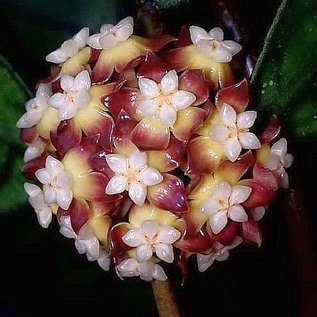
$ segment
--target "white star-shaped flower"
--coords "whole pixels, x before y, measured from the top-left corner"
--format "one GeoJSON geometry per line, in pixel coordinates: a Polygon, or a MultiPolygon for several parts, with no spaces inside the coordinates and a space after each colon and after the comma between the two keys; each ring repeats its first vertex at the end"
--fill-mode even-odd
{"type": "Polygon", "coordinates": [[[282,183],[282,187],[284,188],[288,188],[289,186],[289,178],[285,168],[289,168],[292,164],[294,159],[293,155],[289,153],[287,153],[287,141],[285,138],[281,138],[281,139],[274,143],[271,148],[270,153],[265,163],[266,166],[272,171],[276,171],[281,177],[282,183]]]}
{"type": "Polygon", "coordinates": [[[163,177],[158,170],[147,165],[147,153],[136,150],[129,156],[118,154],[110,154],[106,155],[106,160],[110,168],[115,174],[110,180],[106,187],[106,193],[110,195],[121,193],[127,190],[132,201],[139,206],[143,205],[147,195],[147,186],[152,186],[160,183],[163,179],[163,177]]]}
{"type": "Polygon", "coordinates": [[[165,225],[163,226],[159,225],[154,221],[148,220],[143,222],[139,228],[132,229],[127,232],[121,239],[128,245],[132,247],[136,247],[136,258],[138,262],[145,262],[149,260],[152,256],[154,251],[156,253],[157,257],[166,262],[171,263],[173,262],[174,258],[173,248],[172,244],[179,239],[181,235],[179,231],[174,228],[170,226],[165,225]]]}
{"type": "Polygon", "coordinates": [[[78,112],[82,108],[87,104],[90,99],[90,95],[89,91],[91,87],[91,81],[89,73],[87,70],[83,70],[75,77],[65,74],[61,76],[60,84],[62,89],[63,89],[63,93],[58,92],[51,96],[48,102],[49,106],[58,109],[59,120],[65,120],[73,118],[78,112]]]}
{"type": "Polygon", "coordinates": [[[31,160],[40,156],[44,151],[46,147],[45,143],[39,138],[37,140],[32,143],[30,143],[25,151],[24,156],[24,162],[27,162],[31,160]]]}
{"type": "Polygon", "coordinates": [[[39,122],[42,118],[44,113],[48,107],[48,100],[52,94],[51,90],[50,85],[40,83],[36,92],[35,98],[30,99],[25,105],[26,113],[23,114],[17,122],[16,125],[19,128],[29,128],[33,126],[39,122]]]}
{"type": "Polygon", "coordinates": [[[150,261],[140,263],[134,258],[130,258],[123,261],[116,266],[116,270],[119,276],[124,277],[132,277],[137,276],[146,281],[151,281],[154,279],[163,281],[168,279],[162,267],[159,265],[150,261]]]}
{"type": "Polygon", "coordinates": [[[257,137],[254,133],[249,132],[249,128],[253,126],[257,115],[257,111],[248,111],[237,114],[235,110],[229,105],[224,103],[219,112],[219,123],[213,125],[209,132],[210,136],[213,140],[222,144],[223,149],[224,153],[229,160],[233,162],[238,158],[240,154],[242,149],[257,149],[261,147],[261,144],[257,137]]]}
{"type": "Polygon", "coordinates": [[[252,190],[249,186],[236,185],[232,186],[228,183],[224,181],[221,181],[213,188],[211,196],[203,201],[201,205],[201,211],[209,216],[209,224],[212,231],[216,234],[220,232],[226,225],[229,217],[232,221],[240,222],[244,222],[248,220],[248,217],[244,209],[241,205],[250,195],[252,190]]]}
{"type": "Polygon", "coordinates": [[[34,209],[39,223],[43,228],[48,228],[49,224],[51,223],[52,217],[52,211],[50,207],[44,202],[44,196],[42,190],[37,185],[29,183],[25,183],[24,188],[29,197],[28,200],[30,204],[34,209]]]}
{"type": "Polygon", "coordinates": [[[133,18],[130,16],[125,18],[120,21],[115,25],[110,24],[106,24],[102,25],[100,29],[100,33],[95,34],[89,37],[87,44],[92,47],[96,49],[108,49],[112,48],[125,41],[132,35],[134,25],[133,18]]]}
{"type": "Polygon", "coordinates": [[[243,240],[242,238],[237,236],[231,245],[225,246],[218,242],[215,242],[215,248],[217,251],[211,253],[206,255],[204,254],[197,254],[197,259],[198,269],[201,273],[205,271],[212,265],[215,260],[220,261],[224,261],[228,259],[229,257],[229,250],[234,248],[240,244],[243,240]]]}
{"type": "Polygon", "coordinates": [[[158,84],[153,80],[143,77],[139,78],[138,81],[139,88],[143,98],[136,111],[142,117],[155,116],[160,119],[161,122],[170,127],[173,126],[177,118],[177,111],[184,109],[190,106],[196,99],[195,95],[190,92],[182,90],[178,90],[178,76],[176,70],[171,70],[163,77],[160,84],[158,84]]]}
{"type": "Polygon", "coordinates": [[[46,61],[58,64],[65,62],[68,59],[73,56],[87,44],[87,42],[89,35],[89,28],[85,27],[78,32],[78,33],[74,35],[71,39],[64,41],[60,48],[57,49],[46,56],[46,61]]]}
{"type": "Polygon", "coordinates": [[[85,224],[80,230],[78,236],[74,231],[71,225],[71,218],[68,216],[64,216],[60,218],[60,233],[67,238],[74,239],[75,241],[75,246],[79,254],[86,254],[87,259],[90,261],[97,261],[100,267],[105,271],[109,270],[110,263],[110,259],[104,249],[100,245],[99,241],[92,231],[90,227],[85,224]]]}
{"type": "Polygon", "coordinates": [[[73,198],[73,194],[71,188],[71,180],[69,176],[65,170],[64,165],[60,161],[56,159],[49,155],[46,159],[45,168],[40,169],[35,172],[35,175],[40,182],[44,185],[44,200],[46,204],[57,203],[62,209],[67,210],[69,207],[73,198]]]}
{"type": "Polygon", "coordinates": [[[224,36],[222,29],[218,27],[212,29],[207,33],[203,28],[196,26],[190,26],[190,36],[193,43],[199,52],[217,62],[230,62],[233,56],[239,52],[242,48],[242,46],[234,41],[230,40],[223,40],[224,36]]]}

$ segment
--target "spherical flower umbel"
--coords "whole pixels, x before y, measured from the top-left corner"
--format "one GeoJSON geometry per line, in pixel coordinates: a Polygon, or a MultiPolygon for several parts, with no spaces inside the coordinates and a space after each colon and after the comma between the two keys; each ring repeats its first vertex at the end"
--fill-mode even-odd
{"type": "Polygon", "coordinates": [[[280,189],[289,187],[291,175],[286,172],[293,162],[293,156],[287,152],[287,139],[279,137],[280,125],[269,138],[267,131],[272,131],[270,124],[266,127],[259,111],[249,109],[249,79],[240,77],[243,71],[231,68],[231,62],[242,49],[241,45],[232,39],[224,40],[226,30],[216,27],[207,32],[199,26],[184,27],[178,37],[165,33],[150,39],[135,34],[133,16],[128,16],[115,23],[102,25],[98,33],[89,35],[89,29],[85,27],[46,57],[52,68],[50,73],[38,82],[34,97],[24,105],[26,111],[15,124],[26,147],[22,172],[27,179],[24,188],[40,225],[45,229],[55,220],[63,237],[73,239],[76,250],[90,261],[96,261],[104,271],[114,270],[119,279],[138,278],[148,282],[155,280],[164,281],[169,278],[170,266],[177,267],[185,280],[190,272],[191,258],[195,259],[200,273],[229,258],[229,253],[252,244],[260,246],[262,241],[261,220],[270,210],[270,205],[280,189]],[[256,120],[262,120],[260,125],[255,124],[256,120]]]}

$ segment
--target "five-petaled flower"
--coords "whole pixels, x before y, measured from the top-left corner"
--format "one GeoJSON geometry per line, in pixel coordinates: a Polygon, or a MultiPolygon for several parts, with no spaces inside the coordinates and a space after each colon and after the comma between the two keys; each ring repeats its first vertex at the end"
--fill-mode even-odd
{"type": "Polygon", "coordinates": [[[147,195],[147,186],[151,186],[159,184],[163,179],[163,177],[157,169],[152,167],[147,166],[147,153],[136,150],[131,155],[127,156],[119,154],[110,154],[106,155],[106,160],[110,168],[115,174],[110,180],[106,187],[106,193],[110,195],[121,193],[127,190],[132,201],[141,207],[144,203],[147,195]]]}
{"type": "Polygon", "coordinates": [[[43,192],[44,190],[44,200],[46,204],[57,203],[62,209],[67,210],[72,202],[73,197],[73,193],[71,189],[71,180],[69,176],[65,170],[64,165],[59,160],[49,155],[46,159],[45,168],[40,169],[35,172],[35,175],[40,182],[44,185],[43,192]]]}
{"type": "Polygon", "coordinates": [[[58,109],[59,120],[65,120],[73,118],[77,114],[79,109],[83,108],[88,102],[90,98],[89,91],[91,87],[91,83],[90,76],[87,70],[83,70],[75,77],[66,74],[61,76],[60,84],[63,91],[62,93],[58,92],[51,96],[48,101],[49,105],[54,108],[58,109]]]}
{"type": "Polygon", "coordinates": [[[189,30],[191,39],[193,43],[199,52],[217,62],[225,62],[227,63],[231,61],[233,56],[237,54],[242,48],[240,44],[234,41],[230,40],[223,40],[224,36],[222,29],[218,27],[213,28],[207,33],[203,28],[196,26],[191,26],[189,30]]]}
{"type": "Polygon", "coordinates": [[[143,100],[137,107],[137,114],[141,117],[156,116],[164,124],[169,127],[173,126],[177,118],[177,111],[188,108],[196,99],[195,95],[190,92],[182,90],[178,90],[178,76],[176,70],[171,70],[164,76],[159,84],[152,80],[144,77],[139,78],[138,82],[141,94],[142,94],[143,100]]]}
{"type": "Polygon", "coordinates": [[[231,106],[227,104],[223,104],[219,111],[219,123],[212,126],[210,132],[210,136],[213,140],[222,144],[223,150],[227,158],[231,161],[235,161],[240,154],[242,149],[256,149],[260,148],[261,144],[257,137],[254,133],[249,132],[249,128],[252,127],[255,121],[257,114],[255,111],[247,111],[237,114],[235,110],[231,106]]]}
{"type": "Polygon", "coordinates": [[[65,41],[61,46],[61,47],[55,50],[46,56],[46,61],[58,64],[65,62],[68,59],[75,55],[79,51],[83,48],[84,48],[87,43],[87,42],[89,35],[89,30],[86,26],[85,28],[83,28],[76,34],[70,39],[65,41]]]}
{"type": "Polygon", "coordinates": [[[247,186],[237,185],[232,186],[227,182],[221,181],[217,184],[216,184],[212,191],[212,195],[208,198],[203,201],[201,205],[201,211],[209,216],[209,224],[212,231],[216,234],[220,232],[227,224],[229,218],[234,221],[239,222],[244,222],[248,220],[248,216],[241,204],[242,203],[247,200],[251,193],[251,188],[247,186]]]}
{"type": "Polygon", "coordinates": [[[178,230],[170,226],[165,225],[163,226],[151,220],[148,220],[143,222],[139,228],[132,229],[127,232],[121,239],[128,245],[132,247],[136,247],[136,258],[138,262],[145,262],[149,260],[153,255],[153,251],[156,253],[157,257],[166,262],[171,263],[173,262],[174,258],[173,248],[172,244],[180,238],[181,234],[178,230]]]}

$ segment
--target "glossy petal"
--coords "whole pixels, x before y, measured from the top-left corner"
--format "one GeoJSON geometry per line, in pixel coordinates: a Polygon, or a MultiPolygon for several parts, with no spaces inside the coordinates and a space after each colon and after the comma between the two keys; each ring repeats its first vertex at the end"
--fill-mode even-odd
{"type": "Polygon", "coordinates": [[[236,139],[228,139],[230,140],[226,140],[223,144],[223,149],[224,153],[229,160],[233,162],[237,160],[241,152],[242,148],[239,141],[236,139]]]}
{"type": "Polygon", "coordinates": [[[171,95],[169,98],[169,99],[174,106],[175,107],[180,110],[184,109],[188,107],[194,103],[196,99],[195,95],[193,93],[186,91],[179,90],[171,95]]]}
{"type": "Polygon", "coordinates": [[[217,234],[223,230],[226,225],[228,221],[226,213],[222,212],[219,212],[214,215],[210,217],[209,218],[209,224],[211,228],[212,231],[216,234],[217,234]]]}
{"type": "Polygon", "coordinates": [[[230,197],[230,204],[234,205],[235,204],[240,204],[244,202],[250,195],[252,190],[250,187],[238,185],[236,185],[232,187],[232,191],[230,197]]]}
{"type": "Polygon", "coordinates": [[[149,99],[159,96],[159,90],[158,86],[156,82],[150,79],[141,77],[138,81],[138,85],[141,93],[144,97],[144,98],[149,99]]]}
{"type": "Polygon", "coordinates": [[[242,148],[247,149],[257,149],[261,147],[261,144],[257,137],[254,133],[248,132],[242,132],[244,133],[239,133],[238,136],[242,148]]]}
{"type": "Polygon", "coordinates": [[[127,162],[128,164],[126,156],[119,154],[108,154],[106,157],[106,159],[107,163],[112,171],[116,173],[122,173],[126,172],[128,167],[127,162]]]}
{"type": "Polygon", "coordinates": [[[124,176],[113,176],[110,180],[106,187],[105,192],[106,190],[106,194],[111,195],[121,193],[127,189],[128,185],[128,179],[124,176]]]}
{"type": "Polygon", "coordinates": [[[172,263],[174,260],[173,246],[169,244],[159,243],[155,245],[155,252],[158,258],[168,263],[172,263]]]}
{"type": "Polygon", "coordinates": [[[164,104],[159,110],[158,116],[161,122],[165,125],[169,127],[173,126],[174,122],[175,123],[177,116],[177,114],[175,110],[170,106],[165,103],[164,104]]]}
{"type": "Polygon", "coordinates": [[[237,125],[238,127],[243,129],[247,129],[253,126],[257,116],[257,112],[255,111],[247,111],[245,112],[239,113],[237,116],[237,125]]]}
{"type": "Polygon", "coordinates": [[[147,186],[152,186],[158,184],[163,181],[163,177],[160,172],[156,169],[152,167],[149,167],[144,170],[140,172],[139,179],[141,182],[147,186]]]}
{"type": "Polygon", "coordinates": [[[133,202],[139,206],[142,206],[144,203],[146,198],[147,192],[147,190],[145,186],[138,182],[133,182],[129,187],[129,196],[133,202]]]}
{"type": "Polygon", "coordinates": [[[232,220],[238,222],[244,222],[248,220],[248,217],[244,209],[241,205],[234,205],[230,207],[228,211],[228,217],[232,220]]]}
{"type": "Polygon", "coordinates": [[[196,44],[202,39],[210,39],[210,35],[202,28],[194,25],[191,25],[189,29],[191,40],[194,44],[196,44]]]}
{"type": "Polygon", "coordinates": [[[136,251],[137,257],[138,262],[145,262],[149,260],[152,256],[153,255],[152,246],[147,244],[144,244],[137,247],[137,253],[136,251]]]}
{"type": "Polygon", "coordinates": [[[161,88],[164,94],[167,95],[172,93],[178,90],[178,76],[176,71],[175,70],[171,70],[165,75],[164,76],[161,81],[161,88]]]}

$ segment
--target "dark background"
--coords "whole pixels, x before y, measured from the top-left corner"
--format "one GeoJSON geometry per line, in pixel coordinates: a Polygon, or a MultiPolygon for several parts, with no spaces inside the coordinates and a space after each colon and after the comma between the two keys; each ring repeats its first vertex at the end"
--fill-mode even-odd
{"type": "MultiPolygon", "coordinates": [[[[70,313],[75,316],[94,315],[124,315],[143,317],[158,317],[150,284],[138,279],[120,280],[113,271],[104,272],[94,263],[88,262],[84,256],[78,254],[72,241],[60,235],[55,221],[48,229],[43,229],[38,225],[34,212],[27,206],[8,214],[0,215],[1,258],[0,263],[0,316],[32,316],[70,313]]],[[[288,198],[288,192],[282,192],[261,223],[264,233],[262,246],[233,250],[228,261],[218,262],[205,273],[198,273],[194,261],[190,261],[191,274],[185,284],[181,285],[180,274],[177,270],[169,272],[183,317],[201,315],[203,310],[207,316],[255,316],[260,317],[275,315],[290,317],[299,317],[300,281],[292,250],[293,229],[285,203],[288,198]]],[[[113,23],[128,15],[136,15],[138,7],[135,1],[94,1],[98,4],[96,12],[84,1],[2,1],[0,3],[1,51],[32,91],[37,80],[47,73],[48,67],[43,58],[83,26],[88,26],[95,32],[104,21],[113,23]]],[[[314,167],[317,157],[316,149],[309,143],[292,141],[290,146],[296,158],[290,174],[292,184],[303,193],[303,208],[308,210],[308,225],[315,229],[316,217],[314,211],[316,204],[316,171],[314,167]]],[[[246,47],[257,56],[261,49],[266,32],[281,1],[259,1],[244,0],[236,2],[239,22],[244,29],[246,47]]],[[[212,9],[216,1],[192,1],[191,4],[161,11],[171,33],[177,33],[180,25],[198,23],[208,29],[221,21],[212,9]]]]}

